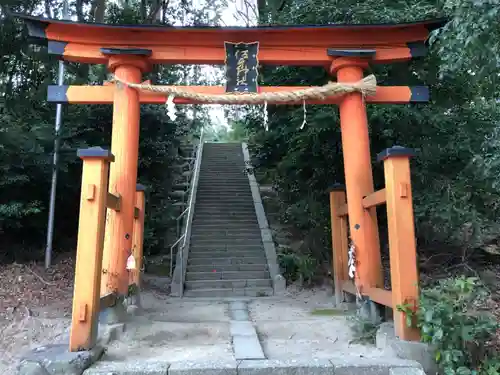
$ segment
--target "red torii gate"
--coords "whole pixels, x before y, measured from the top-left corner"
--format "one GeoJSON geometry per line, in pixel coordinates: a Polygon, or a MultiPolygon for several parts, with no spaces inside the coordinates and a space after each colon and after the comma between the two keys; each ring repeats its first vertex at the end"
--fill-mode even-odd
{"type": "MultiPolygon", "coordinates": [[[[322,66],[344,84],[360,82],[370,64],[388,64],[425,56],[427,51],[425,42],[430,32],[444,24],[445,20],[432,20],[413,23],[368,25],[228,27],[178,27],[151,25],[113,25],[80,23],[33,17],[17,14],[27,25],[30,37],[48,45],[48,53],[67,61],[91,64],[105,64],[118,80],[135,84],[141,84],[143,74],[154,64],[225,64],[225,42],[246,43],[259,42],[258,60],[261,65],[322,66]]],[[[398,104],[428,102],[429,94],[426,86],[378,86],[374,95],[363,96],[360,92],[303,101],[308,104],[338,104],[340,110],[347,202],[344,192],[332,191],[331,196],[335,283],[337,298],[344,291],[369,296],[372,300],[394,308],[397,334],[403,339],[414,339],[418,336],[415,330],[404,325],[404,313],[396,311],[396,305],[408,302],[416,303],[418,291],[408,150],[399,148],[388,149],[379,158],[385,160],[386,189],[374,191],[365,103],[398,104]],[[375,207],[387,202],[391,258],[392,293],[383,289],[378,230],[375,207]],[[347,215],[351,241],[356,251],[355,284],[348,280],[347,269],[348,232],[347,215]]],[[[48,86],[48,101],[56,103],[91,104],[114,104],[111,151],[91,149],[79,151],[84,164],[70,351],[92,347],[95,343],[97,314],[108,296],[126,295],[129,284],[126,263],[131,251],[139,266],[142,253],[142,233],[143,207],[134,207],[145,203],[136,191],[139,137],[139,104],[165,104],[165,94],[136,89],[124,84],[108,84],[101,86],[48,86]],[[108,193],[107,166],[114,159],[110,165],[108,193]],[[134,217],[140,220],[133,231],[134,217]],[[139,250],[132,251],[134,241],[139,250]],[[106,206],[109,214],[105,220],[106,206]],[[106,235],[103,241],[105,223],[106,235]]],[[[224,95],[226,88],[215,86],[176,86],[181,90],[199,93],[224,95]]],[[[298,86],[284,87],[259,87],[258,92],[288,92],[304,89],[298,86]]],[[[178,104],[196,103],[192,99],[175,97],[174,102],[178,104]]],[[[301,100],[278,104],[303,104],[301,100]]]]}

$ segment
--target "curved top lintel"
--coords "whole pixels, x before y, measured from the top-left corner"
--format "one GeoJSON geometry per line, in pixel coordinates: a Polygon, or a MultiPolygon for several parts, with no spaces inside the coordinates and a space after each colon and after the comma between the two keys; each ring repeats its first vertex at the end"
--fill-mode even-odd
{"type": "MultiPolygon", "coordinates": [[[[265,35],[286,32],[291,38],[298,33],[318,32],[322,33],[335,31],[336,33],[340,31],[365,32],[369,30],[376,32],[389,31],[393,32],[402,31],[420,30],[424,29],[428,32],[441,27],[448,21],[444,18],[401,23],[365,24],[339,24],[317,25],[277,25],[245,27],[235,26],[228,27],[212,26],[175,26],[146,24],[138,25],[114,25],[98,23],[75,22],[64,20],[58,20],[40,17],[35,17],[13,12],[12,16],[24,20],[27,24],[29,33],[32,38],[57,40],[52,38],[55,30],[51,32],[50,28],[57,28],[58,33],[71,33],[84,28],[89,31],[98,30],[102,33],[111,32],[125,32],[129,31],[143,33],[163,33],[180,32],[187,35],[193,33],[201,33],[213,35],[227,36],[228,31],[240,35],[245,34],[254,39],[265,35]]],[[[367,39],[369,34],[363,34],[360,38],[367,39]]],[[[72,42],[70,39],[65,42],[72,42]]]]}
{"type": "Polygon", "coordinates": [[[104,63],[107,57],[102,53],[103,49],[116,49],[142,51],[151,50],[151,63],[185,63],[198,64],[223,63],[224,42],[246,43],[258,41],[260,50],[259,59],[263,64],[280,65],[328,65],[335,56],[329,56],[328,51],[341,51],[345,54],[352,54],[356,51],[371,51],[374,62],[404,61],[425,54],[425,47],[420,48],[427,39],[430,31],[443,26],[448,21],[444,19],[428,20],[410,23],[370,24],[292,25],[241,27],[196,26],[116,25],[89,23],[80,23],[14,14],[26,23],[30,38],[42,42],[59,43],[56,53],[68,60],[89,63],[104,63]]]}

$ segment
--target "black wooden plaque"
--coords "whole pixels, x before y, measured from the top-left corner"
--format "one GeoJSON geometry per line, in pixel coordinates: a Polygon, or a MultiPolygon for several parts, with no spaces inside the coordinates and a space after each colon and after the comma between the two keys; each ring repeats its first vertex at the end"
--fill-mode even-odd
{"type": "Polygon", "coordinates": [[[226,92],[245,93],[254,93],[258,92],[258,60],[259,42],[247,43],[237,43],[225,42],[226,62],[226,92]]]}

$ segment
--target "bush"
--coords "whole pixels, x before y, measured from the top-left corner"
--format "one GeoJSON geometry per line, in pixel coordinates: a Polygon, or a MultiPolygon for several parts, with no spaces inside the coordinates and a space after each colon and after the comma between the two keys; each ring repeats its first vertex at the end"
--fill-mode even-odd
{"type": "Polygon", "coordinates": [[[463,276],[442,280],[433,287],[428,288],[421,291],[419,307],[416,313],[417,324],[421,332],[421,341],[435,346],[435,359],[445,375],[490,375],[499,374],[500,364],[498,354],[491,343],[495,339],[495,334],[500,327],[494,316],[483,310],[488,300],[488,293],[477,278],[463,276]]]}

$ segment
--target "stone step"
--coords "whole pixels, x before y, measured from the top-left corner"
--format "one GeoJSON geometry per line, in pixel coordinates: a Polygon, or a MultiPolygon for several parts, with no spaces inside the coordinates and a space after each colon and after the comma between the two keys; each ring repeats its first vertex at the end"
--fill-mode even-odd
{"type": "Polygon", "coordinates": [[[228,195],[237,193],[244,194],[251,194],[251,190],[249,185],[247,184],[243,186],[241,184],[240,186],[234,185],[228,182],[229,183],[221,183],[220,185],[213,183],[208,183],[204,186],[199,184],[198,187],[198,192],[209,195],[223,195],[228,194],[228,195]]]}
{"type": "Polygon", "coordinates": [[[212,241],[216,241],[220,243],[232,243],[236,240],[244,240],[256,242],[258,239],[259,243],[262,239],[261,232],[253,233],[238,233],[236,230],[234,233],[223,235],[215,235],[208,233],[199,233],[191,234],[191,243],[194,244],[201,240],[212,241]]]}
{"type": "Polygon", "coordinates": [[[230,175],[226,175],[208,174],[206,175],[200,175],[199,181],[201,185],[208,185],[212,183],[217,185],[228,184],[245,186],[249,186],[249,181],[246,175],[241,176],[237,174],[230,175]]]}
{"type": "Polygon", "coordinates": [[[229,172],[225,173],[221,171],[217,173],[213,172],[209,172],[201,170],[200,172],[199,179],[201,181],[205,180],[218,179],[229,179],[233,181],[236,181],[244,183],[244,182],[248,183],[248,177],[244,173],[239,171],[237,172],[229,172]]]}
{"type": "Polygon", "coordinates": [[[239,163],[236,163],[232,165],[224,165],[219,163],[215,163],[212,165],[202,165],[200,169],[201,173],[209,173],[217,175],[222,174],[243,174],[246,170],[245,166],[239,163]]]}
{"type": "Polygon", "coordinates": [[[253,238],[230,238],[226,237],[222,238],[212,238],[196,237],[192,239],[191,244],[194,246],[204,246],[208,248],[214,246],[214,247],[226,245],[224,246],[247,246],[252,245],[261,244],[261,237],[253,238]]]}
{"type": "Polygon", "coordinates": [[[273,286],[270,279],[236,279],[234,280],[194,280],[185,282],[185,286],[186,290],[205,289],[224,289],[228,288],[233,289],[244,288],[269,287],[273,286]]]}
{"type": "Polygon", "coordinates": [[[236,165],[229,167],[222,167],[219,165],[210,166],[204,165],[206,166],[201,166],[200,171],[200,177],[204,175],[225,176],[226,175],[242,177],[246,177],[246,168],[242,165],[236,165]]]}
{"type": "Polygon", "coordinates": [[[238,219],[245,219],[250,220],[257,221],[255,210],[254,211],[248,210],[243,211],[237,210],[239,211],[233,211],[229,209],[221,210],[216,212],[209,210],[195,209],[194,216],[195,219],[208,220],[214,220],[218,219],[220,220],[225,219],[226,221],[230,221],[238,219]]]}
{"type": "Polygon", "coordinates": [[[202,227],[193,227],[191,231],[191,236],[199,236],[204,235],[212,237],[237,237],[241,235],[256,235],[261,236],[261,232],[258,226],[256,227],[248,228],[242,225],[230,228],[223,228],[219,227],[216,229],[209,227],[210,228],[202,227]]]}
{"type": "Polygon", "coordinates": [[[199,272],[203,273],[222,272],[239,272],[268,271],[268,267],[267,263],[263,263],[259,264],[210,264],[206,265],[202,264],[198,265],[188,265],[187,272],[191,272],[195,273],[199,272]]]}
{"type": "Polygon", "coordinates": [[[214,180],[216,181],[211,181],[198,184],[198,191],[201,192],[214,193],[218,193],[221,189],[228,192],[239,193],[243,193],[249,191],[251,191],[249,183],[243,183],[237,184],[230,181],[222,181],[214,180]]]}
{"type": "MultiPolygon", "coordinates": [[[[251,190],[249,188],[248,191],[236,191],[230,194],[226,193],[223,197],[237,199],[241,198],[242,199],[252,198],[251,190]]],[[[222,197],[221,194],[219,193],[214,192],[210,191],[200,190],[197,193],[197,197],[210,198],[217,199],[222,197]]]]}
{"type": "Polygon", "coordinates": [[[229,231],[233,232],[238,231],[242,232],[255,233],[261,235],[260,227],[255,222],[253,226],[252,223],[244,224],[235,224],[227,223],[224,225],[203,225],[200,223],[198,223],[192,227],[191,232],[192,235],[209,234],[213,233],[222,236],[225,232],[229,231]]]}
{"type": "Polygon", "coordinates": [[[196,203],[196,207],[199,208],[209,209],[210,208],[215,209],[222,208],[226,209],[227,208],[233,208],[233,210],[244,209],[255,209],[255,206],[252,200],[243,201],[239,201],[225,200],[221,199],[219,200],[197,199],[196,203]]]}
{"type": "Polygon", "coordinates": [[[234,265],[239,265],[262,264],[266,264],[267,260],[264,255],[257,257],[232,257],[212,259],[202,258],[188,258],[188,265],[198,266],[201,265],[205,266],[234,265]]]}
{"type": "Polygon", "coordinates": [[[255,206],[252,201],[248,202],[238,202],[219,200],[221,201],[197,200],[196,203],[196,209],[200,210],[201,209],[205,210],[210,209],[231,209],[234,211],[239,211],[240,209],[244,211],[253,209],[255,212],[255,206]]]}
{"type": "Polygon", "coordinates": [[[211,241],[214,243],[207,245],[205,240],[197,240],[191,240],[190,252],[230,252],[229,256],[231,257],[231,252],[249,252],[254,251],[260,254],[264,254],[264,248],[261,240],[249,240],[242,244],[234,244],[234,241],[230,240],[223,242],[219,242],[211,241]]]}
{"type": "Polygon", "coordinates": [[[195,213],[214,214],[221,213],[226,214],[251,214],[255,215],[255,207],[236,207],[228,205],[224,206],[201,206],[196,205],[195,209],[195,213]]]}
{"type": "Polygon", "coordinates": [[[256,218],[249,217],[237,218],[239,217],[225,218],[211,218],[211,220],[201,219],[203,220],[196,220],[201,217],[196,218],[196,209],[195,214],[193,219],[192,228],[203,227],[212,228],[216,227],[220,229],[221,228],[239,226],[244,227],[248,227],[251,225],[257,225],[258,228],[258,222],[256,218]]]}
{"type": "Polygon", "coordinates": [[[250,206],[255,207],[254,203],[251,196],[244,199],[237,197],[224,197],[222,196],[218,198],[209,198],[197,196],[197,200],[196,203],[202,206],[211,205],[216,205],[223,204],[227,205],[231,204],[236,205],[250,206]]]}
{"type": "Polygon", "coordinates": [[[250,187],[249,182],[246,178],[246,180],[228,177],[211,176],[209,177],[199,179],[198,183],[200,187],[242,187],[240,188],[246,187],[250,187]]]}
{"type": "Polygon", "coordinates": [[[232,212],[255,212],[255,205],[251,202],[250,204],[231,202],[210,202],[196,202],[195,210],[200,211],[224,211],[228,210],[232,212]]]}
{"type": "Polygon", "coordinates": [[[247,287],[249,288],[241,288],[233,289],[229,288],[221,289],[207,289],[185,290],[184,295],[186,297],[214,297],[218,298],[225,297],[258,297],[271,296],[273,295],[273,291],[272,287],[265,287],[253,288],[247,287]]]}
{"type": "Polygon", "coordinates": [[[238,211],[239,212],[234,212],[228,209],[229,210],[214,212],[215,211],[201,210],[195,211],[194,216],[194,220],[203,222],[214,220],[224,220],[227,222],[235,222],[239,219],[243,220],[248,219],[257,223],[255,211],[251,212],[247,211],[248,212],[244,212],[238,211]]]}
{"type": "Polygon", "coordinates": [[[237,251],[229,249],[224,251],[220,250],[218,251],[210,250],[192,249],[189,253],[189,258],[194,259],[207,258],[216,260],[216,259],[232,257],[247,258],[261,257],[265,256],[263,248],[259,248],[261,249],[242,251],[237,251]]]}
{"type": "Polygon", "coordinates": [[[195,215],[193,221],[193,228],[198,226],[202,226],[207,225],[211,227],[217,227],[216,230],[223,230],[227,228],[232,230],[236,227],[248,229],[253,229],[259,226],[254,214],[252,218],[250,215],[235,216],[217,215],[219,216],[207,215],[195,215]],[[230,229],[229,227],[233,224],[234,224],[230,229]]]}
{"type": "Polygon", "coordinates": [[[209,272],[186,272],[186,281],[211,280],[225,280],[248,279],[270,279],[269,273],[267,269],[254,271],[220,271],[215,268],[209,272]]]}
{"type": "MultiPolygon", "coordinates": [[[[190,251],[250,251],[262,249],[264,248],[261,240],[255,241],[256,240],[242,242],[240,243],[235,243],[235,241],[229,240],[222,243],[206,244],[207,241],[197,239],[196,241],[191,241],[190,251]]],[[[217,242],[215,241],[209,241],[212,242],[217,242]]]]}

